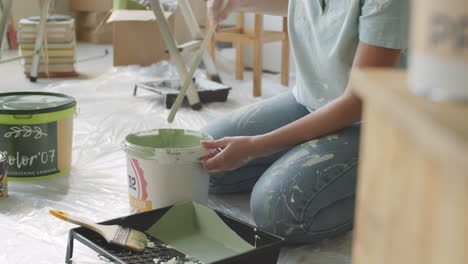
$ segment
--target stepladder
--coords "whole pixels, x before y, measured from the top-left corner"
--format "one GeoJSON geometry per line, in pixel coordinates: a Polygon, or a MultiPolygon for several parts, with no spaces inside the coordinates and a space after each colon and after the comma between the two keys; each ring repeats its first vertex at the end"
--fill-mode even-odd
{"type": "Polygon", "coordinates": [[[2,53],[5,34],[8,26],[8,19],[10,15],[13,3],[13,0],[6,0],[3,2],[0,1],[1,5],[0,16],[0,63],[3,63],[11,61],[18,60],[28,57],[33,57],[32,64],[31,72],[29,77],[31,82],[36,82],[38,77],[38,72],[41,54],[41,50],[43,45],[44,39],[46,32],[46,25],[49,14],[50,5],[52,0],[47,0],[41,1],[40,14],[40,18],[36,33],[34,48],[33,52],[5,60],[1,60],[2,53]]]}
{"type": "MultiPolygon", "coordinates": [[[[178,0],[178,6],[191,35],[192,41],[179,45],[172,34],[159,0],[134,0],[147,6],[149,5],[155,14],[159,28],[172,62],[174,63],[182,84],[188,76],[188,70],[181,53],[184,49],[192,49],[200,47],[203,37],[202,31],[194,14],[188,0],[178,0]]],[[[203,56],[203,63],[206,69],[208,79],[222,84],[222,81],[211,56],[208,51],[204,51],[203,56]]],[[[191,107],[196,110],[200,109],[202,106],[198,93],[193,82],[191,82],[188,87],[186,96],[191,107]]]]}

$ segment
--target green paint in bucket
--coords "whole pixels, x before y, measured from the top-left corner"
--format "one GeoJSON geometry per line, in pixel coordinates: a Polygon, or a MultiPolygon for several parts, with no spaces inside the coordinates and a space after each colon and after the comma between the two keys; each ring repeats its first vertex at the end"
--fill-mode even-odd
{"type": "Polygon", "coordinates": [[[210,153],[200,145],[200,140],[213,140],[210,136],[197,131],[181,129],[154,129],[156,130],[143,131],[128,135],[122,145],[127,154],[127,164],[130,205],[137,211],[147,211],[186,201],[195,201],[206,204],[208,196],[208,175],[201,165],[200,158],[210,153]]]}
{"type": "Polygon", "coordinates": [[[71,159],[73,116],[76,111],[76,101],[71,97],[62,94],[43,92],[14,92],[10,93],[0,93],[0,152],[7,154],[8,178],[13,181],[30,180],[48,178],[68,173],[71,167],[71,159]]]}

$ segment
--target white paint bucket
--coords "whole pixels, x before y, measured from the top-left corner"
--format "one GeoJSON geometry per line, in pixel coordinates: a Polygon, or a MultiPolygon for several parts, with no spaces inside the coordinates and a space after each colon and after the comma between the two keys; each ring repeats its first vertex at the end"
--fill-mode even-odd
{"type": "Polygon", "coordinates": [[[205,204],[208,199],[209,176],[201,165],[200,158],[206,155],[210,152],[200,145],[200,140],[213,140],[210,136],[197,131],[178,129],[157,129],[129,134],[123,143],[123,148],[127,154],[127,164],[130,206],[138,212],[160,208],[184,201],[194,201],[205,204]]]}
{"type": "Polygon", "coordinates": [[[412,14],[411,47],[409,66],[409,78],[411,90],[417,94],[431,99],[435,101],[461,101],[468,102],[468,8],[466,0],[451,0],[447,1],[427,0],[413,0],[412,14]]]}

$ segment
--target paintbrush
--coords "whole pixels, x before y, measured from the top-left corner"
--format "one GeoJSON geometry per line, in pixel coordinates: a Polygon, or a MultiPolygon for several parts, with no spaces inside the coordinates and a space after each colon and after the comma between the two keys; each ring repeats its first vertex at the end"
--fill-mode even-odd
{"type": "Polygon", "coordinates": [[[113,244],[125,247],[132,250],[137,251],[143,251],[149,241],[149,240],[146,234],[142,232],[125,227],[117,225],[106,225],[98,224],[86,219],[70,215],[64,212],[53,210],[48,211],[53,215],[60,219],[76,224],[94,231],[101,235],[107,242],[113,244]]]}
{"type": "MultiPolygon", "coordinates": [[[[171,109],[170,113],[168,117],[168,123],[172,123],[175,117],[176,113],[181,105],[185,96],[187,89],[191,81],[196,70],[200,64],[202,60],[203,55],[215,32],[217,27],[217,23],[214,23],[208,32],[205,36],[198,52],[192,64],[183,84],[175,101],[171,109]]],[[[225,9],[229,1],[230,0],[224,0],[221,6],[220,11],[221,12],[225,9]]]]}

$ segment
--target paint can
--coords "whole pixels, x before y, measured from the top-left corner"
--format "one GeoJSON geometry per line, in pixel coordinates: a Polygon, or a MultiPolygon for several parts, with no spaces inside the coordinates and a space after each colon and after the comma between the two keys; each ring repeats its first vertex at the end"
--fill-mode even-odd
{"type": "Polygon", "coordinates": [[[451,0],[447,1],[425,0],[415,0],[412,9],[411,49],[409,61],[409,75],[410,89],[417,94],[428,98],[435,101],[459,101],[468,102],[468,89],[466,85],[468,81],[468,12],[466,0],[451,0]]]}
{"type": "Polygon", "coordinates": [[[0,152],[7,154],[8,172],[8,177],[10,181],[33,180],[47,178],[67,174],[71,168],[73,118],[76,111],[76,102],[73,98],[63,94],[43,92],[13,92],[11,93],[0,93],[0,152]]]}
{"type": "Polygon", "coordinates": [[[7,171],[7,155],[4,153],[0,152],[0,199],[8,196],[7,171]]]}
{"type": "Polygon", "coordinates": [[[213,140],[210,136],[197,131],[181,129],[157,129],[129,134],[121,145],[127,154],[127,164],[129,195],[130,206],[138,212],[156,209],[186,201],[194,201],[205,204],[208,199],[209,175],[201,166],[200,158],[209,154],[209,151],[200,145],[200,140],[213,140]]]}

